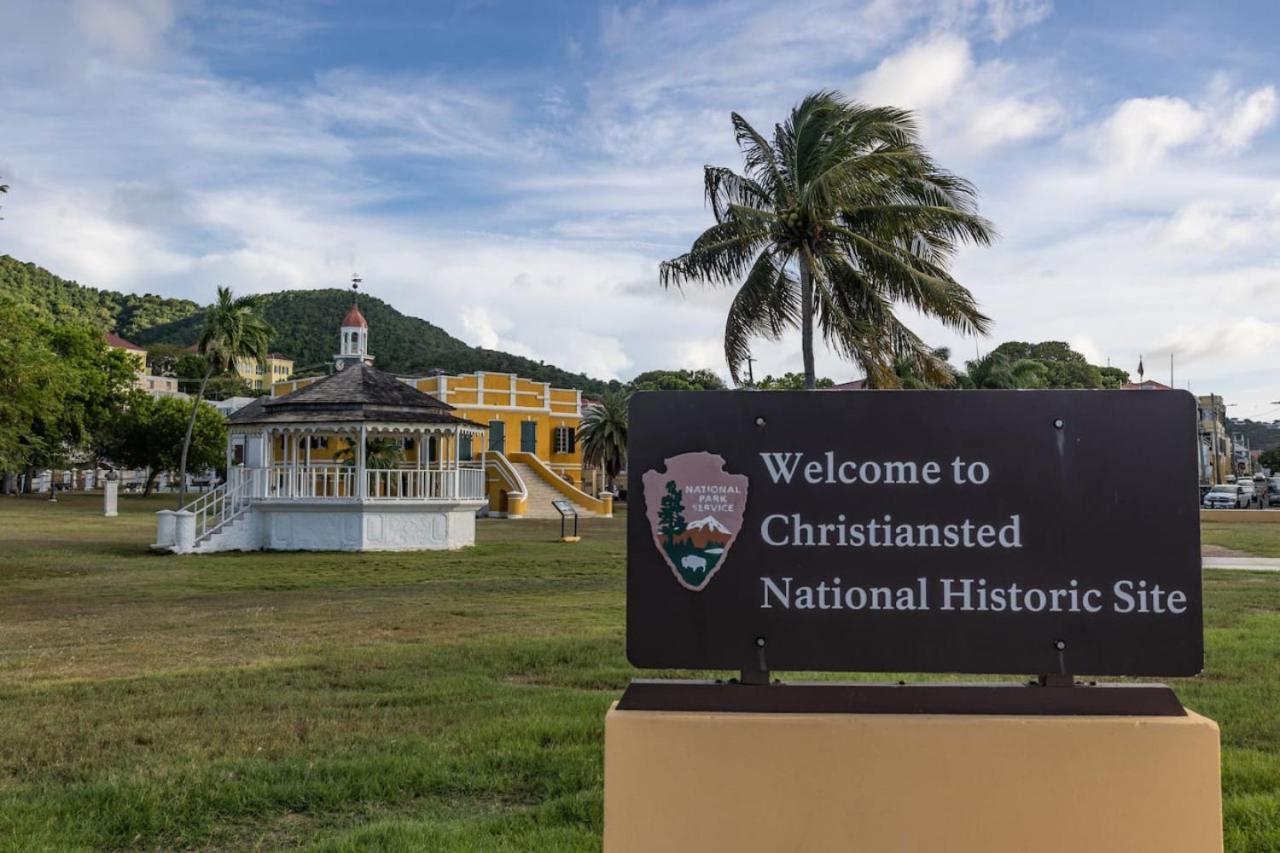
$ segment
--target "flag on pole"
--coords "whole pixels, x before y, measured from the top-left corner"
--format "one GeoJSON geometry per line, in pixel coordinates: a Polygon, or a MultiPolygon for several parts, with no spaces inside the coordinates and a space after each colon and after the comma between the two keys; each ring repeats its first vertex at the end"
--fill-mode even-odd
{"type": "Polygon", "coordinates": [[[1140,354],[1139,364],[1137,370],[1140,382],[1140,384],[1143,380],[1144,372],[1143,360],[1140,354]]]}

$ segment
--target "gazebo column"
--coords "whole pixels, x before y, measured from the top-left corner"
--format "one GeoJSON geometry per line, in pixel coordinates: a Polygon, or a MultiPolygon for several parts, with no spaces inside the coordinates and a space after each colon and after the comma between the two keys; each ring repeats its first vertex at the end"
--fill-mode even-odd
{"type": "Polygon", "coordinates": [[[456,501],[460,496],[460,449],[461,443],[459,439],[461,427],[455,427],[450,437],[453,464],[452,479],[452,493],[451,497],[456,501]]]}
{"type": "Polygon", "coordinates": [[[359,428],[358,437],[357,466],[357,496],[362,500],[366,500],[368,496],[368,478],[366,464],[367,426],[362,423],[359,428]]]}

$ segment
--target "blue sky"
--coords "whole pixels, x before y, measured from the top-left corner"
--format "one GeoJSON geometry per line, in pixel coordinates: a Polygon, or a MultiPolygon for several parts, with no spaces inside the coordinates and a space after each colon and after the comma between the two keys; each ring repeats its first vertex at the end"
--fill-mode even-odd
{"type": "MultiPolygon", "coordinates": [[[[1093,359],[1133,369],[1141,353],[1152,377],[1167,381],[1169,354],[1176,355],[1176,385],[1225,394],[1239,415],[1274,416],[1280,388],[1269,362],[1280,342],[1280,135],[1277,131],[1280,15],[1270,3],[1048,2],[1041,0],[909,0],[682,3],[216,2],[212,0],[14,0],[0,5],[0,173],[11,186],[0,225],[0,249],[91,285],[207,300],[220,282],[247,291],[340,286],[357,270],[371,292],[476,344],[511,350],[600,376],[626,378],[653,367],[708,367],[725,372],[720,342],[727,291],[662,292],[656,263],[681,252],[710,220],[699,193],[703,163],[739,165],[727,119],[732,109],[767,127],[807,92],[820,87],[917,110],[925,141],[943,165],[972,179],[1002,236],[995,247],[962,251],[955,269],[997,323],[990,339],[961,341],[925,319],[914,324],[928,340],[952,346],[957,363],[1006,339],[1070,341],[1093,359]]],[[[759,346],[761,371],[798,370],[798,340],[759,346]]],[[[856,371],[824,352],[819,371],[841,381],[856,371]]]]}

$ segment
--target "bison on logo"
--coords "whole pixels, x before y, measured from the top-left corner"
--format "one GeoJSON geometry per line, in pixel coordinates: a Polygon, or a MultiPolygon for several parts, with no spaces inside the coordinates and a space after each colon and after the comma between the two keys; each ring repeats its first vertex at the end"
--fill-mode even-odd
{"type": "Polygon", "coordinates": [[[657,548],[681,585],[692,591],[703,590],[723,564],[741,528],[747,496],[748,479],[746,475],[728,473],[724,469],[725,461],[721,456],[706,452],[691,452],[664,459],[664,471],[651,470],[643,474],[642,483],[647,515],[657,548]]]}

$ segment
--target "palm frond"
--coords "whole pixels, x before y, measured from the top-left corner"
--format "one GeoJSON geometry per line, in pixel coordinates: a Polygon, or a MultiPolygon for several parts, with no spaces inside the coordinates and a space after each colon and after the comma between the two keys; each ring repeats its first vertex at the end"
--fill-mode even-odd
{"type": "Polygon", "coordinates": [[[754,338],[761,337],[770,340],[778,340],[785,329],[795,326],[799,316],[798,282],[788,271],[787,259],[767,250],[759,256],[731,303],[726,321],[724,340],[725,356],[734,384],[740,383],[740,369],[750,355],[750,343],[754,338]]]}

